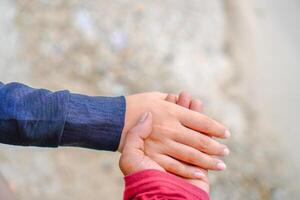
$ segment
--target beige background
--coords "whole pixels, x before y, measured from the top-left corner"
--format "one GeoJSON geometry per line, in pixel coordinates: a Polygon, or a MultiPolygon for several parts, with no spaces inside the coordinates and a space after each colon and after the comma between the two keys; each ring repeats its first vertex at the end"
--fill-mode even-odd
{"type": "MultiPolygon", "coordinates": [[[[156,90],[168,92],[190,91],[194,96],[204,101],[206,113],[228,125],[233,135],[229,143],[232,153],[226,161],[229,167],[225,173],[211,173],[212,191],[212,199],[226,200],[255,199],[263,200],[284,199],[295,200],[300,198],[298,190],[300,163],[298,116],[300,110],[299,57],[300,40],[299,38],[300,2],[293,0],[282,1],[278,0],[209,0],[191,0],[187,1],[173,0],[158,1],[118,0],[110,1],[48,0],[0,0],[0,80],[4,82],[17,81],[36,87],[43,87],[53,90],[68,89],[74,92],[96,95],[117,95],[156,90]]],[[[48,149],[13,147],[0,144],[0,171],[3,175],[18,198],[23,200],[54,199],[66,200],[97,199],[113,200],[122,198],[123,180],[118,168],[118,153],[99,152],[91,150],[70,148],[48,149]]]]}

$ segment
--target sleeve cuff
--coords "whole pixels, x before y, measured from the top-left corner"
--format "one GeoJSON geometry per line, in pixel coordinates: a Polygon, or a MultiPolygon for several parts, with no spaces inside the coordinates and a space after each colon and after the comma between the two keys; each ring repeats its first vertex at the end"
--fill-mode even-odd
{"type": "Polygon", "coordinates": [[[60,144],[62,146],[72,146],[102,150],[116,151],[118,148],[124,123],[126,105],[125,96],[115,97],[111,97],[89,96],[77,94],[70,94],[70,98],[68,108],[68,112],[63,133],[61,137],[60,144]]]}
{"type": "Polygon", "coordinates": [[[130,199],[133,197],[140,195],[155,195],[167,197],[183,197],[178,199],[201,200],[209,200],[209,195],[203,190],[189,183],[184,180],[169,173],[157,170],[149,169],[151,170],[145,170],[134,173],[129,175],[125,177],[125,186],[124,199],[130,199]]]}

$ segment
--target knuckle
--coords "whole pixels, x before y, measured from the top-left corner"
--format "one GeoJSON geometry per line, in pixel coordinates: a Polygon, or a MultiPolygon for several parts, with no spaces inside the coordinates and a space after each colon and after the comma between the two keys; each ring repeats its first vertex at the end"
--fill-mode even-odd
{"type": "Polygon", "coordinates": [[[157,155],[160,154],[161,150],[162,152],[161,146],[157,145],[157,143],[156,142],[152,140],[147,140],[149,141],[145,141],[144,147],[144,151],[147,155],[148,156],[151,158],[156,158],[157,155]]]}
{"type": "Polygon", "coordinates": [[[205,126],[204,124],[204,129],[210,133],[214,135],[220,135],[220,132],[221,134],[223,129],[222,128],[221,129],[218,123],[212,119],[208,118],[206,121],[205,126]]]}
{"type": "Polygon", "coordinates": [[[165,134],[163,128],[162,129],[161,125],[153,125],[152,129],[151,138],[157,140],[158,140],[162,139],[165,134]]]}
{"type": "Polygon", "coordinates": [[[211,149],[212,148],[212,144],[209,138],[207,137],[203,137],[201,140],[201,146],[202,150],[205,150],[206,151],[211,149]]]}
{"type": "Polygon", "coordinates": [[[202,128],[207,131],[208,130],[210,130],[213,124],[212,123],[211,119],[205,116],[203,116],[202,124],[202,128]]]}
{"type": "Polygon", "coordinates": [[[215,169],[217,166],[217,164],[221,161],[215,158],[210,158],[209,161],[210,165],[209,165],[211,169],[215,169]]]}
{"type": "Polygon", "coordinates": [[[209,118],[208,117],[207,124],[207,129],[213,129],[215,126],[215,124],[213,120],[209,118]]]}
{"type": "Polygon", "coordinates": [[[215,163],[215,159],[210,156],[203,156],[202,161],[203,168],[204,167],[208,169],[214,169],[216,164],[215,163]]]}
{"type": "Polygon", "coordinates": [[[187,161],[190,163],[194,163],[198,160],[199,160],[200,155],[198,154],[200,153],[195,150],[190,150],[186,153],[188,154],[187,161]]]}
{"type": "Polygon", "coordinates": [[[180,166],[177,162],[171,162],[167,165],[166,169],[167,167],[167,171],[169,171],[173,172],[179,170],[180,166]]]}
{"type": "Polygon", "coordinates": [[[166,122],[160,122],[162,123],[158,125],[155,125],[153,126],[153,130],[157,133],[165,135],[175,136],[176,135],[178,131],[174,128],[172,128],[168,125],[170,124],[166,122]]]}

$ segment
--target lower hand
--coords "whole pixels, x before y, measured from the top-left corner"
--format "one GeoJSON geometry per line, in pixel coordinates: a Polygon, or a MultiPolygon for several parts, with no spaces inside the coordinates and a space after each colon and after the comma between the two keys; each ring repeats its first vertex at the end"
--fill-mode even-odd
{"type": "MultiPolygon", "coordinates": [[[[144,141],[150,135],[152,131],[152,123],[153,118],[151,113],[145,113],[140,119],[138,123],[135,127],[130,130],[126,136],[124,144],[123,152],[120,158],[119,165],[121,170],[125,176],[139,171],[150,169],[154,169],[162,171],[166,170],[144,153],[145,144],[144,141]]],[[[187,181],[205,191],[208,193],[209,191],[207,173],[204,169],[203,174],[201,179],[197,180],[193,179],[186,179],[187,181]]]]}

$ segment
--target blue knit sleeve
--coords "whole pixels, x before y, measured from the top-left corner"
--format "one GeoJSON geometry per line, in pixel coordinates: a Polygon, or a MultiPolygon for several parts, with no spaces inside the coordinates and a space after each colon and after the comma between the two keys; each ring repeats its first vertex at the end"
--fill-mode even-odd
{"type": "Polygon", "coordinates": [[[53,92],[43,89],[35,89],[19,83],[2,84],[0,81],[0,143],[28,146],[55,147],[60,146],[72,146],[102,150],[108,150],[113,151],[117,150],[119,144],[124,122],[126,103],[124,97],[95,97],[77,94],[73,94],[68,91],[63,91],[53,92]]]}
{"type": "Polygon", "coordinates": [[[68,112],[64,129],[62,136],[60,145],[67,146],[74,146],[102,150],[116,151],[118,148],[124,123],[125,113],[125,99],[123,96],[117,97],[113,97],[89,96],[77,94],[71,94],[68,108],[68,112]]]}
{"type": "Polygon", "coordinates": [[[69,97],[69,92],[67,91],[52,92],[44,89],[34,89],[19,83],[11,83],[6,85],[1,83],[0,88],[0,143],[28,146],[34,146],[57,147],[61,136],[66,118],[66,114],[69,97]]]}

